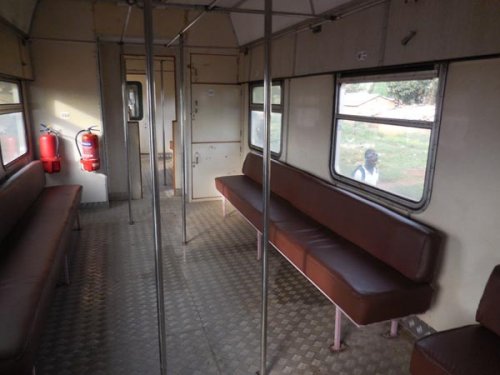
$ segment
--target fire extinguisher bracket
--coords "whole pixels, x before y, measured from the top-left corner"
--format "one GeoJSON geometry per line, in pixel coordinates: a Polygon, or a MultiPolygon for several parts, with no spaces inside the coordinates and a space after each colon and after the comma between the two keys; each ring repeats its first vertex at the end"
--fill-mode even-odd
{"type": "Polygon", "coordinates": [[[96,127],[92,126],[87,129],[82,130],[77,133],[75,137],[75,142],[78,152],[80,156],[80,162],[83,170],[91,172],[100,169],[99,146],[99,140],[97,135],[92,133],[92,130],[99,131],[96,127]],[[82,134],[81,139],[81,150],[78,140],[79,135],[82,134]]]}

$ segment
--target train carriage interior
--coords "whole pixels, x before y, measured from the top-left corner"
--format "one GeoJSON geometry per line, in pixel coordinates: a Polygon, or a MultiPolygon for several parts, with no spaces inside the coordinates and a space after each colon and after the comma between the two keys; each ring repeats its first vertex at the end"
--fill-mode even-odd
{"type": "Polygon", "coordinates": [[[500,375],[500,45],[500,0],[0,0],[0,375],[247,375],[407,375],[500,375]]]}

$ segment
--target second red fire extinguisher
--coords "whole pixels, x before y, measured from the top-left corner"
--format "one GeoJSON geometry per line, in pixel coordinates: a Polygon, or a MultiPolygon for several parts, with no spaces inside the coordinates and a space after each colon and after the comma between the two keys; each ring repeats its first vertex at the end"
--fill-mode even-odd
{"type": "Polygon", "coordinates": [[[80,161],[83,170],[88,171],[95,171],[100,168],[99,147],[99,140],[97,135],[92,133],[92,130],[97,131],[99,130],[93,126],[78,132],[75,137],[75,143],[81,158],[80,161]],[[84,133],[81,138],[81,150],[79,145],[78,138],[81,133],[84,133]]]}

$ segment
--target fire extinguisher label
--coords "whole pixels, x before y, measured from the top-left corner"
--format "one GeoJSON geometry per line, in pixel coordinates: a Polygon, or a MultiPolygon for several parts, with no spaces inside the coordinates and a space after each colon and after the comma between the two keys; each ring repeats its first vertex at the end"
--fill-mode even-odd
{"type": "Polygon", "coordinates": [[[82,146],[87,147],[91,147],[93,145],[92,142],[84,141],[82,141],[82,146]]]}

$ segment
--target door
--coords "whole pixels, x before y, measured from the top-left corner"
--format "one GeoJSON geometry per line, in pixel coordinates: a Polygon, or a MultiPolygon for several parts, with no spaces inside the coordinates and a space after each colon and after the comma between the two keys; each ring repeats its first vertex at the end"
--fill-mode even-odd
{"type": "Polygon", "coordinates": [[[192,199],[214,198],[220,196],[215,188],[214,177],[240,173],[240,107],[241,89],[239,85],[221,84],[192,84],[192,199]]]}

